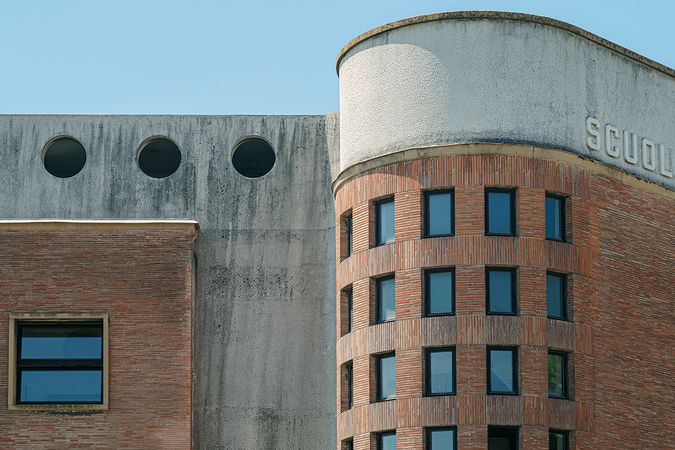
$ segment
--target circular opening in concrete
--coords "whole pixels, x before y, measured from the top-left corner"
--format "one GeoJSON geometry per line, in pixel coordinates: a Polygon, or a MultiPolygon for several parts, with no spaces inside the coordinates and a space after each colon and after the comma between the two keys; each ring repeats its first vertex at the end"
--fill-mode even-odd
{"type": "Polygon", "coordinates": [[[176,172],[180,165],[181,161],[181,153],[178,147],[172,140],[162,137],[148,139],[142,146],[139,154],[138,161],[139,168],[147,175],[154,178],[165,178],[176,172]]]}
{"type": "Polygon", "coordinates": [[[242,175],[249,178],[258,178],[264,176],[273,168],[276,158],[274,151],[269,143],[265,140],[259,137],[251,137],[243,140],[236,145],[232,157],[232,163],[235,169],[242,175]]]}
{"type": "Polygon", "coordinates": [[[86,161],[86,152],[82,144],[75,139],[71,137],[64,136],[53,139],[45,146],[43,161],[45,169],[54,176],[61,178],[69,178],[80,172],[84,166],[86,161]]]}

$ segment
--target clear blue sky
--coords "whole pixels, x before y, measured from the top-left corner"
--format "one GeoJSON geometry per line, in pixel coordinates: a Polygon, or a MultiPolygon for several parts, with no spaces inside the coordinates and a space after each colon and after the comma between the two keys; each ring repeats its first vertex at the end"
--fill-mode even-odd
{"type": "Polygon", "coordinates": [[[435,12],[461,10],[491,10],[514,11],[548,16],[574,24],[668,66],[675,67],[675,0],[445,0],[237,0],[0,0],[0,113],[167,114],[322,114],[338,109],[338,82],[334,68],[337,52],[353,37],[376,26],[407,17],[435,12]]]}

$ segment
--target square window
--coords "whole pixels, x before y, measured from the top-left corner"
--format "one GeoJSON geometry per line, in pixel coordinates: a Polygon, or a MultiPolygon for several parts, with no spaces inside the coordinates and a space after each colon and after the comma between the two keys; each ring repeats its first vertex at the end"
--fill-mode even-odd
{"type": "Polygon", "coordinates": [[[342,237],[344,240],[344,244],[341,248],[343,249],[343,258],[351,257],[352,253],[353,232],[352,227],[352,215],[351,211],[343,216],[342,221],[342,231],[343,229],[342,237]]]}
{"type": "Polygon", "coordinates": [[[68,405],[73,409],[99,410],[107,408],[107,316],[103,315],[85,316],[74,314],[33,315],[29,314],[10,314],[10,376],[8,393],[10,410],[25,409],[38,409],[43,410],[58,409],[60,405],[68,405]]]}
{"type": "Polygon", "coordinates": [[[383,401],[397,398],[396,397],[396,361],[394,353],[381,355],[376,357],[377,382],[376,397],[376,401],[383,401]]]}
{"type": "Polygon", "coordinates": [[[454,194],[450,189],[445,191],[433,191],[424,193],[425,205],[425,237],[450,236],[454,234],[454,194]]]}
{"type": "Polygon", "coordinates": [[[519,446],[519,431],[517,427],[510,427],[488,426],[488,450],[518,450],[519,446]]]}
{"type": "Polygon", "coordinates": [[[436,348],[426,350],[426,394],[431,396],[436,395],[451,395],[455,394],[455,351],[451,348],[436,348]]]}
{"type": "Polygon", "coordinates": [[[427,428],[426,433],[426,450],[456,450],[457,447],[456,442],[456,428],[452,427],[446,427],[442,428],[427,428]]]}
{"type": "Polygon", "coordinates": [[[547,313],[548,318],[554,319],[565,320],[567,319],[566,308],[567,310],[567,279],[566,275],[553,273],[548,272],[546,277],[547,313]]]}
{"type": "Polygon", "coordinates": [[[487,381],[488,387],[488,394],[517,394],[518,376],[517,348],[488,348],[487,357],[488,377],[487,381]]]}
{"type": "Polygon", "coordinates": [[[388,198],[390,199],[381,200],[375,203],[375,212],[376,218],[375,222],[376,226],[376,246],[378,246],[394,242],[394,217],[394,198],[388,198]]]}
{"type": "Polygon", "coordinates": [[[486,278],[487,314],[496,314],[513,315],[517,314],[516,299],[516,270],[508,268],[486,268],[486,278]]]}
{"type": "Polygon", "coordinates": [[[562,398],[567,398],[567,354],[562,352],[549,351],[548,356],[548,393],[549,397],[562,398]]]}
{"type": "Polygon", "coordinates": [[[486,235],[509,236],[515,236],[516,232],[515,197],[515,190],[511,189],[487,189],[485,196],[485,209],[486,235]]]}
{"type": "Polygon", "coordinates": [[[377,300],[376,323],[382,323],[395,320],[395,279],[392,275],[387,277],[383,277],[376,280],[376,296],[377,300]]]}
{"type": "Polygon", "coordinates": [[[393,431],[378,433],[377,438],[377,446],[378,450],[396,450],[396,433],[393,431]]]}
{"type": "Polygon", "coordinates": [[[450,269],[435,269],[425,271],[425,312],[427,316],[451,315],[455,313],[455,277],[454,270],[450,269]]]}
{"type": "Polygon", "coordinates": [[[566,239],[565,198],[546,193],[545,204],[546,239],[560,241],[564,242],[566,239]]]}
{"type": "Polygon", "coordinates": [[[549,450],[569,450],[569,441],[567,432],[563,431],[549,430],[549,450]]]}

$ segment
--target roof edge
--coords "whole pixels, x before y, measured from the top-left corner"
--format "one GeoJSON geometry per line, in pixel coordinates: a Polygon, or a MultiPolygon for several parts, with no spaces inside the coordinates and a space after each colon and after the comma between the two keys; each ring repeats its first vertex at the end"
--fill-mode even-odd
{"type": "Polygon", "coordinates": [[[92,219],[5,219],[0,221],[0,232],[5,231],[50,230],[90,230],[94,229],[99,230],[109,230],[113,229],[122,230],[180,231],[189,231],[194,234],[198,234],[199,226],[198,222],[194,220],[172,219],[161,220],[161,219],[138,220],[92,219]]]}
{"type": "Polygon", "coordinates": [[[565,22],[547,17],[520,13],[496,11],[456,11],[430,14],[412,17],[389,23],[370,30],[349,41],[339,52],[336,63],[336,71],[339,78],[340,65],[347,53],[360,43],[381,34],[397,29],[421,23],[446,20],[477,20],[486,19],[505,20],[529,22],[554,27],[572,33],[653,69],[675,78],[675,69],[673,69],[583,29],[565,22]]]}

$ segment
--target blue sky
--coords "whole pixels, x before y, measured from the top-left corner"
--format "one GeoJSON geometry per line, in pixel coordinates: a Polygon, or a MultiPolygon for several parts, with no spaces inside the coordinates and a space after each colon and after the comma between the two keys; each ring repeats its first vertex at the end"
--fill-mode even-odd
{"type": "Polygon", "coordinates": [[[435,12],[461,10],[496,10],[524,12],[552,17],[579,26],[668,66],[675,67],[675,0],[464,0],[460,1],[404,0],[315,0],[311,1],[255,0],[1,0],[0,8],[0,113],[137,114],[322,114],[338,109],[338,82],[334,68],[337,53],[353,37],[376,26],[407,17],[435,12]]]}

